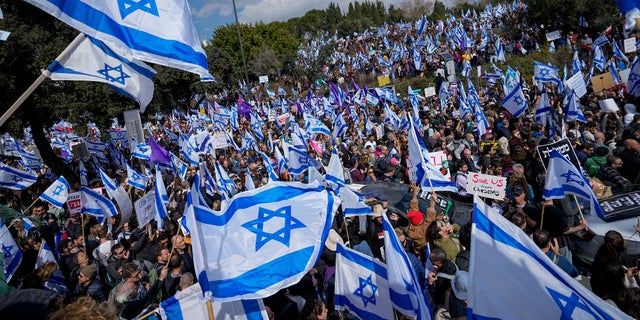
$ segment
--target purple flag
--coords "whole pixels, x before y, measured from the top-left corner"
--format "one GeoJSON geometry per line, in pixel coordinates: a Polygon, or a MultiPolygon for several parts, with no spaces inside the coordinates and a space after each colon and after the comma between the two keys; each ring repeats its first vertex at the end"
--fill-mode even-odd
{"type": "Polygon", "coordinates": [[[149,138],[149,145],[151,149],[151,154],[149,160],[154,162],[161,163],[171,164],[171,153],[156,143],[155,139],[151,136],[149,138]]]}

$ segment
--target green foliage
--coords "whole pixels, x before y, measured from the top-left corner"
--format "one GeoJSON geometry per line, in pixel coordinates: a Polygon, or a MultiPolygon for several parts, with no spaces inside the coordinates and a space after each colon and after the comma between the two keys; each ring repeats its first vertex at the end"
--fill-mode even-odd
{"type": "Polygon", "coordinates": [[[524,3],[528,5],[527,18],[530,22],[534,22],[538,24],[544,24],[548,30],[553,30],[560,29],[565,31],[578,29],[577,19],[582,14],[589,23],[589,27],[582,31],[597,33],[618,22],[619,10],[615,1],[605,0],[592,0],[588,1],[580,0],[523,0],[524,3]]]}
{"type": "Polygon", "coordinates": [[[445,15],[447,11],[445,6],[443,2],[437,0],[434,4],[432,14],[427,18],[431,21],[443,20],[445,19],[445,15]]]}

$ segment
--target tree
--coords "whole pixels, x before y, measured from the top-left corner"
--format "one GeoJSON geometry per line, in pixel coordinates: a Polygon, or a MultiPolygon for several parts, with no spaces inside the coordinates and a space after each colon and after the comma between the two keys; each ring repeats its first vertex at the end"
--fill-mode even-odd
{"type": "Polygon", "coordinates": [[[422,15],[426,15],[434,5],[432,1],[424,0],[403,0],[400,4],[399,8],[402,12],[403,18],[409,21],[414,21],[420,19],[422,15]]]}

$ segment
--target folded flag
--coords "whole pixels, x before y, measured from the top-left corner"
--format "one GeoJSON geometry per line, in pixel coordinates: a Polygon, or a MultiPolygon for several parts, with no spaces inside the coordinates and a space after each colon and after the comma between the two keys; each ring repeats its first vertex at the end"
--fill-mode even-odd
{"type": "Polygon", "coordinates": [[[357,316],[360,319],[382,320],[394,318],[392,306],[388,302],[390,301],[387,269],[385,265],[361,253],[346,247],[339,242],[336,253],[335,296],[335,301],[336,309],[341,310],[348,310],[350,314],[357,316]]]}
{"type": "MultiPolygon", "coordinates": [[[[274,182],[256,189],[240,193],[231,199],[227,206],[220,212],[215,212],[194,202],[192,213],[187,210],[187,225],[192,237],[195,267],[199,282],[205,291],[212,291],[214,299],[224,302],[241,299],[254,299],[269,296],[280,290],[298,282],[313,266],[323,249],[330,227],[333,216],[339,205],[339,201],[333,197],[331,193],[317,183],[309,184],[282,182],[274,182]],[[228,268],[231,263],[234,267],[228,268]]],[[[192,194],[192,198],[197,199],[198,195],[192,194]]],[[[191,193],[197,192],[192,188],[191,193]]]]}
{"type": "Polygon", "coordinates": [[[15,190],[23,190],[29,187],[35,183],[38,176],[36,172],[29,170],[25,171],[5,165],[5,164],[0,162],[0,188],[5,188],[15,190]]]}
{"type": "Polygon", "coordinates": [[[108,84],[117,91],[131,98],[140,104],[140,110],[142,114],[153,97],[154,88],[153,81],[156,72],[149,66],[138,60],[129,60],[114,52],[107,44],[80,33],[69,47],[72,51],[62,59],[54,61],[47,69],[50,73],[49,77],[53,80],[92,81],[108,84]]]}
{"type": "Polygon", "coordinates": [[[560,268],[535,245],[529,236],[476,196],[474,200],[473,227],[471,235],[470,276],[468,286],[468,305],[467,314],[470,319],[631,319],[628,315],[601,299],[560,268]],[[494,281],[497,274],[504,276],[509,285],[505,286],[503,281],[494,281]]]}
{"type": "Polygon", "coordinates": [[[68,196],[69,184],[63,176],[59,176],[39,197],[39,198],[51,204],[56,207],[61,208],[66,203],[68,196]]]}

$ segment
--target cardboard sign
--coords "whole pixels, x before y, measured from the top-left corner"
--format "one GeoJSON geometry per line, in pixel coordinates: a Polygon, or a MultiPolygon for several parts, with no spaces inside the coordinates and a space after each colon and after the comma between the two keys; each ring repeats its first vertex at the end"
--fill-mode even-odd
{"type": "Polygon", "coordinates": [[[563,139],[553,143],[544,145],[540,145],[537,147],[537,151],[546,171],[550,156],[551,152],[555,149],[566,158],[577,168],[581,168],[580,163],[570,142],[568,139],[563,139]]]}
{"type": "Polygon", "coordinates": [[[628,39],[624,39],[624,52],[627,53],[634,52],[637,50],[636,43],[636,39],[634,38],[626,38],[628,39]]]}
{"type": "Polygon", "coordinates": [[[80,213],[82,208],[82,204],[80,194],[80,192],[72,192],[74,193],[69,193],[67,201],[67,206],[69,210],[69,213],[72,214],[80,213]]]}
{"type": "Polygon", "coordinates": [[[601,92],[604,90],[614,87],[615,85],[613,81],[613,78],[610,72],[609,72],[594,76],[591,78],[591,82],[593,87],[594,92],[601,92]]]}
{"type": "Polygon", "coordinates": [[[436,92],[435,87],[428,87],[424,89],[425,98],[426,98],[437,95],[436,94],[436,92]]]}
{"type": "Polygon", "coordinates": [[[608,98],[610,99],[599,100],[598,102],[600,107],[604,112],[608,112],[610,111],[615,112],[619,111],[619,107],[618,106],[612,98],[608,98]]]}
{"type": "Polygon", "coordinates": [[[437,169],[446,177],[451,181],[451,177],[450,166],[448,161],[446,151],[438,151],[436,152],[428,152],[428,159],[434,166],[437,169]]]}
{"type": "Polygon", "coordinates": [[[546,38],[548,42],[550,42],[561,38],[560,31],[558,30],[553,31],[548,33],[546,33],[546,38]]]}
{"type": "Polygon", "coordinates": [[[476,194],[481,197],[485,197],[498,200],[504,200],[506,194],[505,190],[507,183],[507,178],[498,176],[489,175],[472,172],[467,173],[467,186],[466,191],[470,194],[476,194]]]}
{"type": "Polygon", "coordinates": [[[136,212],[137,218],[138,223],[140,227],[142,227],[149,223],[156,215],[156,211],[154,197],[154,190],[144,195],[141,199],[137,200],[134,204],[136,212]]]}
{"type": "Polygon", "coordinates": [[[386,76],[379,76],[377,77],[378,83],[379,86],[381,87],[386,85],[390,83],[390,79],[389,75],[384,75],[386,76]]]}

